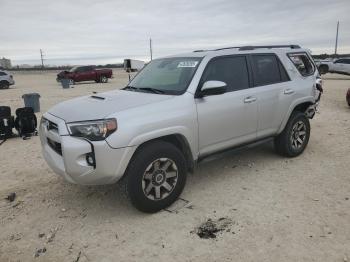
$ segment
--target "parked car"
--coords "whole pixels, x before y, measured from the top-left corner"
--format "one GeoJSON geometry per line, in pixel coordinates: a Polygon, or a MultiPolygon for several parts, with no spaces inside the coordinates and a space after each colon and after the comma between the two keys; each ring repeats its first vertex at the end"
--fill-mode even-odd
{"type": "Polygon", "coordinates": [[[350,58],[341,58],[343,59],[339,59],[332,61],[325,61],[319,62],[318,67],[321,74],[325,74],[329,72],[331,73],[335,73],[342,74],[350,75],[350,58]]]}
{"type": "Polygon", "coordinates": [[[155,212],[167,207],[179,197],[185,185],[187,171],[193,171],[198,162],[215,153],[273,140],[278,154],[289,157],[295,157],[301,154],[307,146],[310,135],[310,126],[309,119],[315,115],[315,104],[319,94],[316,85],[317,69],[308,51],[295,45],[287,46],[255,46],[199,51],[152,60],[124,89],[69,100],[55,106],[42,116],[40,134],[44,157],[51,168],[69,182],[84,185],[112,184],[120,180],[134,206],[143,212],[155,212]]]}
{"type": "Polygon", "coordinates": [[[68,71],[63,71],[58,74],[56,79],[57,81],[61,81],[61,79],[66,78],[70,79],[70,84],[74,84],[75,82],[90,81],[94,81],[97,83],[107,83],[109,78],[111,78],[113,73],[111,69],[97,69],[93,66],[78,66],[74,67],[68,71]]]}
{"type": "Polygon", "coordinates": [[[346,95],[346,99],[349,106],[350,106],[350,88],[349,88],[346,95]]]}
{"type": "Polygon", "coordinates": [[[8,72],[0,70],[0,89],[8,89],[10,86],[15,84],[15,82],[12,75],[11,76],[8,72]]]}
{"type": "Polygon", "coordinates": [[[140,60],[126,59],[124,59],[124,70],[126,70],[128,72],[135,72],[140,70],[145,66],[145,62],[140,60]]]}

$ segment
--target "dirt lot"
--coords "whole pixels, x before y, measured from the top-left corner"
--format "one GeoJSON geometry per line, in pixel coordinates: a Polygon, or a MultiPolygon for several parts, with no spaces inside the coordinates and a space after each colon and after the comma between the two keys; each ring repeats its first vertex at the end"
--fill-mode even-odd
{"type": "MultiPolygon", "coordinates": [[[[181,199],[174,208],[176,212],[164,211],[151,215],[141,213],[135,210],[123,196],[116,186],[87,187],[68,184],[56,175],[48,168],[41,155],[39,138],[35,137],[25,141],[19,138],[10,139],[0,146],[0,261],[198,261],[350,261],[350,110],[345,101],[345,92],[350,86],[350,77],[326,75],[324,83],[325,91],[319,111],[312,123],[311,139],[304,154],[294,159],[282,158],[274,153],[272,145],[268,144],[217,160],[201,164],[194,174],[190,175],[181,199]],[[10,192],[16,192],[17,197],[12,203],[4,199],[10,192]],[[202,231],[204,221],[207,227],[217,229],[213,235],[202,231]],[[201,238],[195,233],[200,231],[207,237],[201,238]]],[[[56,83],[54,73],[15,73],[16,86],[8,90],[0,90],[0,105],[10,105],[13,110],[23,105],[22,94],[35,91],[40,93],[42,112],[58,102],[95,91],[103,91],[122,87],[127,81],[127,75],[118,71],[108,84],[85,83],[75,85],[74,89],[64,90],[56,83]]]]}

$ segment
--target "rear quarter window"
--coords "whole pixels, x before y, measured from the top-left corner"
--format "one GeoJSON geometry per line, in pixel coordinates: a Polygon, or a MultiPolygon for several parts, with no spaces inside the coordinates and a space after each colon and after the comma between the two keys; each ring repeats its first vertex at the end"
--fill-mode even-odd
{"type": "Polygon", "coordinates": [[[306,76],[313,75],[314,71],[315,73],[315,68],[309,57],[306,53],[291,53],[287,55],[302,76],[306,76]]]}
{"type": "Polygon", "coordinates": [[[254,80],[254,86],[261,86],[279,83],[281,82],[290,81],[289,77],[284,67],[277,57],[273,54],[251,54],[254,80]]]}

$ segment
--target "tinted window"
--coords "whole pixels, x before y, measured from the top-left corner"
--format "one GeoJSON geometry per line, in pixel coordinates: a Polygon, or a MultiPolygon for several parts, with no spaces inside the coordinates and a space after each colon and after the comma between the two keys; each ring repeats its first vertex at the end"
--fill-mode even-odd
{"type": "Polygon", "coordinates": [[[284,67],[280,61],[278,61],[279,63],[279,68],[281,77],[281,81],[283,82],[288,81],[290,81],[289,75],[288,74],[284,67]]]}
{"type": "Polygon", "coordinates": [[[0,76],[5,76],[7,74],[4,72],[0,72],[0,76]]]}
{"type": "Polygon", "coordinates": [[[255,85],[259,86],[263,85],[267,85],[276,83],[281,82],[281,78],[280,74],[279,63],[275,55],[252,55],[252,62],[254,77],[254,81],[255,85]]]}
{"type": "Polygon", "coordinates": [[[350,64],[350,59],[339,59],[341,60],[336,61],[336,63],[350,64]]]}
{"type": "Polygon", "coordinates": [[[247,65],[246,58],[243,56],[237,56],[233,57],[224,57],[216,58],[210,61],[203,75],[201,83],[212,80],[222,81],[226,83],[228,91],[234,91],[249,88],[249,81],[247,65]]]}
{"type": "Polygon", "coordinates": [[[294,54],[290,54],[288,55],[291,60],[300,73],[304,76],[312,75],[314,73],[315,69],[312,63],[306,53],[296,53],[294,54]]]}

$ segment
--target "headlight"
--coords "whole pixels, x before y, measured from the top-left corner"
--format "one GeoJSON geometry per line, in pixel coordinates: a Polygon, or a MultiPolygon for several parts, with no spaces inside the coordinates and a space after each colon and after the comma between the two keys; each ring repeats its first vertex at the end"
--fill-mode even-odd
{"type": "Polygon", "coordinates": [[[98,141],[103,140],[109,136],[111,134],[117,130],[117,123],[116,119],[106,119],[104,120],[100,120],[81,122],[68,123],[67,125],[71,136],[82,137],[92,141],[98,141]]]}

